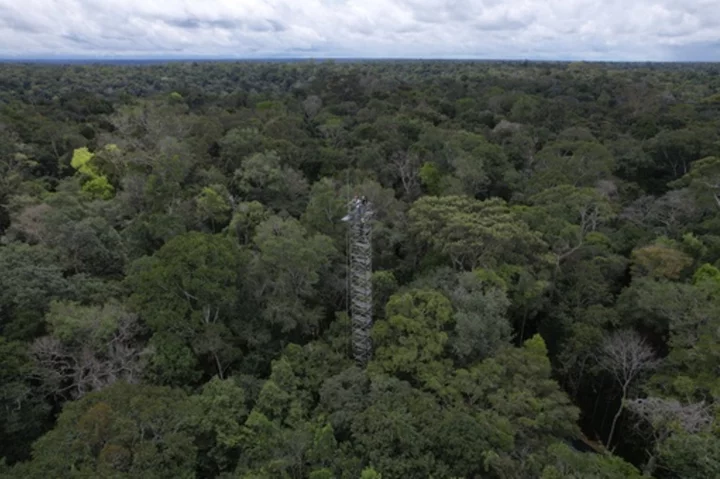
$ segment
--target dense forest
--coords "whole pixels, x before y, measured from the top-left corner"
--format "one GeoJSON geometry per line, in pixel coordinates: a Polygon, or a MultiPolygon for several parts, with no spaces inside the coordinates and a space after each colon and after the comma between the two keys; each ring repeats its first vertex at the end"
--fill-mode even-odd
{"type": "Polygon", "coordinates": [[[307,63],[172,63],[152,65],[0,65],[0,476],[11,478],[543,478],[714,478],[720,471],[720,334],[720,65],[388,61],[307,63]],[[353,195],[365,195],[373,206],[373,359],[363,368],[353,362],[348,304],[348,225],[341,220],[353,195]]]}

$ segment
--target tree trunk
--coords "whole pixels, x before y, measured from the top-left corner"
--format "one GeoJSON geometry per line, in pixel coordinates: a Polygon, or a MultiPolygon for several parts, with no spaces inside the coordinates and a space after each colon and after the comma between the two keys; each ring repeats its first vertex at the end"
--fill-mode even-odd
{"type": "Polygon", "coordinates": [[[221,363],[217,353],[213,352],[213,356],[215,360],[217,369],[218,369],[218,375],[219,379],[224,380],[224,370],[221,363]]]}
{"type": "Polygon", "coordinates": [[[606,442],[606,449],[611,450],[610,446],[613,438],[617,422],[620,416],[624,409],[624,402],[626,397],[627,389],[627,384],[623,386],[622,390],[621,403],[619,408],[614,417],[611,425],[611,429],[606,442]]]}
{"type": "Polygon", "coordinates": [[[647,477],[652,477],[652,475],[656,467],[656,455],[652,454],[649,459],[647,463],[643,469],[643,475],[647,477]]]}
{"type": "Polygon", "coordinates": [[[525,331],[526,323],[528,315],[528,308],[526,305],[524,308],[522,321],[521,325],[520,340],[520,346],[523,343],[525,335],[525,331]]]}

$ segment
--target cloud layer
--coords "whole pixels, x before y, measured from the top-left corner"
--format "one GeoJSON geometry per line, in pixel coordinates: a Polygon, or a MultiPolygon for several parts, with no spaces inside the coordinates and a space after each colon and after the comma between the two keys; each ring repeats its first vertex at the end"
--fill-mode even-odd
{"type": "Polygon", "coordinates": [[[294,57],[365,57],[553,59],[687,61],[720,61],[720,0],[314,0],[0,0],[0,56],[203,56],[237,58],[277,56],[294,57]]]}

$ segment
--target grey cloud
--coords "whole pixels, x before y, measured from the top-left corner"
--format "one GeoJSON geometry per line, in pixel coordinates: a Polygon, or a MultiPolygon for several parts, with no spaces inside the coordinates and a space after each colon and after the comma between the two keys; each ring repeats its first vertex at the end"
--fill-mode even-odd
{"type": "Polygon", "coordinates": [[[397,31],[399,33],[418,33],[423,31],[423,29],[421,25],[406,25],[398,28],[397,31]]]}
{"type": "Polygon", "coordinates": [[[272,20],[268,20],[268,22],[271,26],[273,31],[277,32],[284,31],[288,28],[285,25],[278,21],[272,20]]]}
{"type": "Polygon", "coordinates": [[[489,21],[488,20],[482,21],[474,22],[473,26],[479,30],[486,31],[500,31],[515,30],[527,27],[530,22],[526,21],[516,20],[505,17],[500,19],[489,21]]]}
{"type": "Polygon", "coordinates": [[[468,21],[469,17],[472,17],[475,12],[475,9],[471,0],[448,0],[446,6],[449,18],[455,21],[463,22],[464,21],[468,21]]]}
{"type": "Polygon", "coordinates": [[[200,28],[203,24],[199,21],[194,19],[188,18],[184,19],[175,20],[175,19],[164,20],[166,24],[173,26],[185,29],[193,29],[200,28]]]}
{"type": "Polygon", "coordinates": [[[179,28],[193,30],[207,28],[215,28],[228,30],[241,29],[246,28],[251,31],[256,32],[280,32],[286,29],[285,25],[273,19],[247,22],[239,19],[227,19],[199,20],[195,18],[188,18],[176,19],[172,19],[163,19],[162,21],[168,25],[179,28]]]}
{"type": "Polygon", "coordinates": [[[231,20],[221,20],[223,19],[202,21],[192,18],[184,18],[182,19],[174,19],[162,20],[168,25],[184,29],[197,29],[208,28],[233,29],[242,27],[242,22],[231,20]]]}
{"type": "Polygon", "coordinates": [[[26,33],[37,33],[42,30],[38,27],[33,25],[22,21],[22,20],[10,18],[0,18],[0,28],[6,28],[17,32],[26,33]]]}
{"type": "Polygon", "coordinates": [[[55,53],[61,55],[183,52],[189,55],[226,56],[286,56],[440,57],[549,58],[643,60],[680,59],[684,57],[720,60],[720,9],[714,0],[605,0],[391,0],[261,0],[184,2],[179,0],[34,0],[32,9],[16,0],[0,0],[0,55],[38,55],[55,53]]]}
{"type": "Polygon", "coordinates": [[[274,20],[266,20],[259,22],[254,22],[248,25],[249,30],[256,32],[281,32],[286,30],[286,27],[281,22],[274,20]]]}
{"type": "Polygon", "coordinates": [[[95,41],[89,39],[77,34],[64,34],[60,37],[71,42],[91,47],[96,47],[97,45],[95,41]]]}
{"type": "Polygon", "coordinates": [[[37,33],[41,31],[40,27],[25,19],[19,14],[0,4],[0,28],[4,28],[23,33],[37,33]]]}
{"type": "Polygon", "coordinates": [[[715,58],[715,61],[719,61],[718,54],[720,51],[720,41],[713,42],[694,44],[690,46],[678,46],[670,48],[670,54],[668,60],[673,61],[689,62],[700,61],[707,61],[708,58],[715,58]]]}
{"type": "Polygon", "coordinates": [[[318,52],[318,49],[312,47],[308,48],[296,47],[297,48],[292,48],[288,49],[288,53],[309,53],[318,52]]]}

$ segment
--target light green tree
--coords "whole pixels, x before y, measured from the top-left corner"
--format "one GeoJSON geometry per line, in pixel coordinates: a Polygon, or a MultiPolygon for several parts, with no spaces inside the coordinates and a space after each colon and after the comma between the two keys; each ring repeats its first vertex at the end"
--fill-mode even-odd
{"type": "Polygon", "coordinates": [[[531,231],[527,224],[515,215],[505,202],[499,199],[480,201],[461,196],[432,197],[426,196],[415,202],[408,213],[410,232],[420,243],[449,258],[456,269],[475,269],[479,267],[494,268],[506,263],[527,265],[540,262],[544,253],[545,245],[537,233],[531,231]]]}
{"type": "Polygon", "coordinates": [[[444,355],[453,321],[451,302],[439,292],[423,290],[393,295],[386,306],[386,319],[375,323],[372,332],[374,350],[370,370],[375,370],[413,381],[414,385],[423,386],[436,391],[442,388],[445,376],[451,368],[451,361],[444,355]]]}
{"type": "Polygon", "coordinates": [[[86,147],[75,149],[71,162],[71,166],[88,178],[83,184],[83,191],[87,193],[91,198],[109,199],[113,197],[114,193],[114,188],[109,182],[107,177],[103,175],[99,172],[97,167],[93,162],[94,154],[89,151],[86,147]]]}

